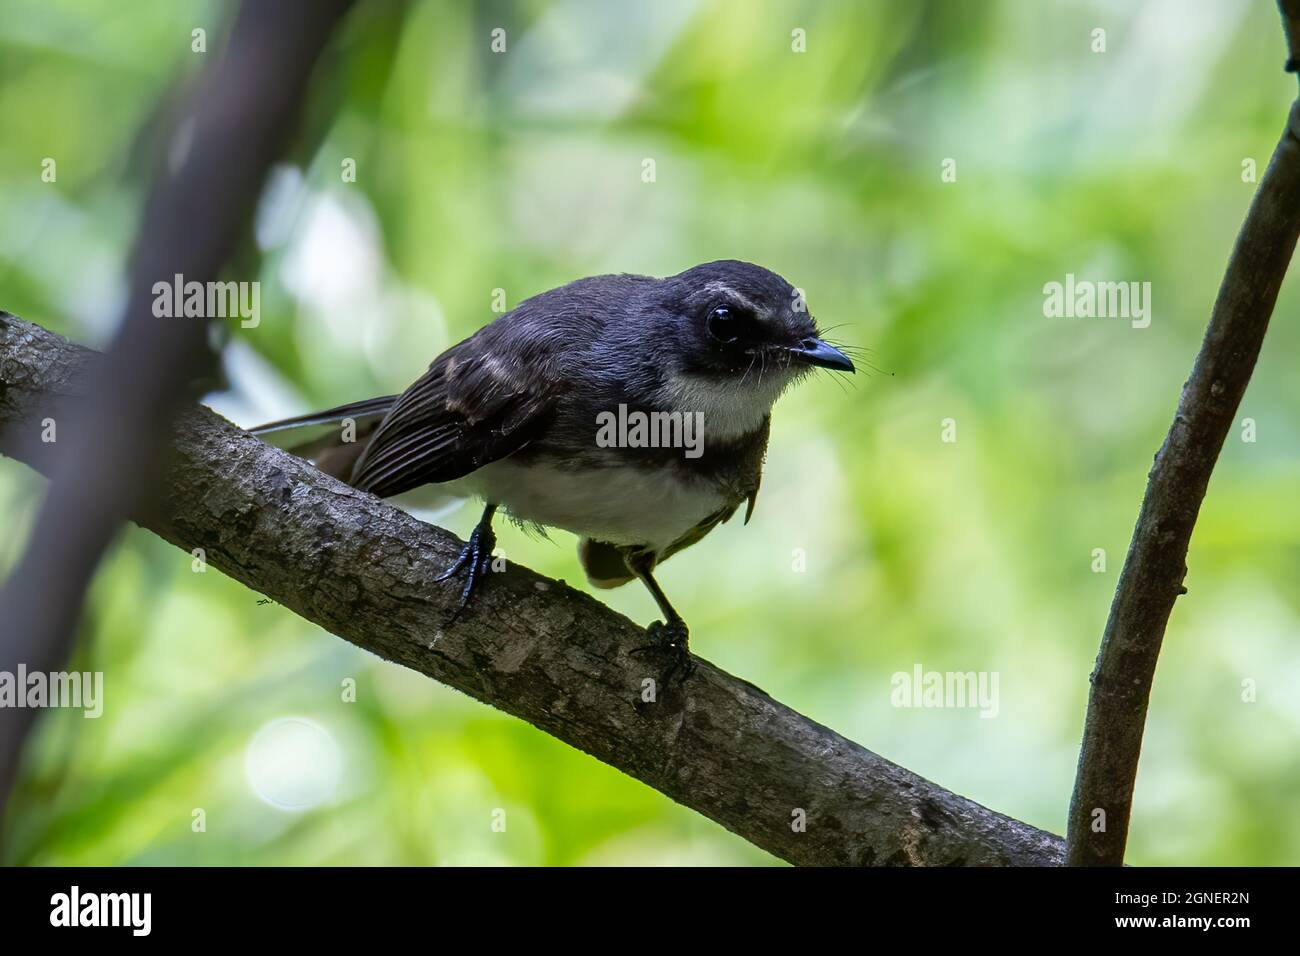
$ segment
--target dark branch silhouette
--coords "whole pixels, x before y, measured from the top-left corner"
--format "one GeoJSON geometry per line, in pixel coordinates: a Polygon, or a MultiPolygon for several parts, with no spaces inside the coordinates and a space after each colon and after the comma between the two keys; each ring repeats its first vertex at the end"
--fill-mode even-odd
{"type": "MultiPolygon", "coordinates": [[[[1157,452],[1093,672],[1083,740],[1068,822],[1069,865],[1122,865],[1150,690],[1164,634],[1175,600],[1182,594],[1190,538],[1214,467],[1250,379],[1300,231],[1300,103],[1296,102],[1241,228],[1202,343],[1164,443],[1157,452]]],[[[1289,54],[1288,69],[1296,69],[1300,0],[1280,0],[1289,54]]]]}
{"type": "MultiPolygon", "coordinates": [[[[176,410],[213,364],[206,322],[193,318],[158,318],[152,313],[154,283],[182,275],[185,282],[215,280],[244,234],[265,176],[296,119],[308,78],[326,42],[351,0],[269,0],[245,4],[236,18],[228,45],[212,62],[178,112],[171,131],[182,157],[174,170],[159,172],[146,205],[134,253],[124,318],[111,346],[86,387],[94,399],[57,422],[59,441],[67,450],[58,459],[25,553],[0,592],[0,670],[13,670],[20,661],[33,670],[55,671],[67,657],[86,590],[102,556],[125,517],[148,496],[158,477],[161,441],[176,410]]],[[[0,712],[0,811],[12,786],[23,743],[36,716],[26,708],[0,712]]]]}
{"type": "MultiPolygon", "coordinates": [[[[700,660],[689,679],[666,688],[647,685],[666,670],[672,651],[651,643],[642,629],[585,594],[513,564],[491,578],[454,629],[439,630],[460,596],[457,582],[434,582],[461,547],[455,536],[349,487],[238,429],[205,408],[185,411],[172,434],[172,455],[161,493],[138,522],[186,551],[203,548],[208,563],[351,643],[437,679],[491,704],[622,770],[787,861],[804,864],[991,865],[1060,864],[1063,841],[943,789],[791,710],[757,688],[700,660]]],[[[60,467],[60,445],[33,443],[43,418],[58,413],[93,368],[95,354],[31,324],[0,312],[0,433],[10,437],[2,449],[48,473],[60,467]]]]}

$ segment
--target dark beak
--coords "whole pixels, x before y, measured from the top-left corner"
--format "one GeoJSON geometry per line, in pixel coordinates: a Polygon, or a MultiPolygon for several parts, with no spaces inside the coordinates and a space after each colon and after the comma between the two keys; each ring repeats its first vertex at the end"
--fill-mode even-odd
{"type": "Polygon", "coordinates": [[[796,359],[810,365],[852,373],[856,370],[851,360],[839,350],[818,338],[811,337],[805,339],[797,346],[788,348],[788,352],[796,359]]]}

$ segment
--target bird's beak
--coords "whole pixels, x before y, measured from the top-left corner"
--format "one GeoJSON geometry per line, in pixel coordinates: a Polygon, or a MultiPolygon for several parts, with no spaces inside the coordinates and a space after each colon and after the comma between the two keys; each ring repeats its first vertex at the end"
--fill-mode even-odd
{"type": "Polygon", "coordinates": [[[790,347],[786,350],[797,360],[815,366],[853,373],[855,368],[851,360],[839,350],[818,338],[811,337],[803,340],[798,346],[790,347]]]}

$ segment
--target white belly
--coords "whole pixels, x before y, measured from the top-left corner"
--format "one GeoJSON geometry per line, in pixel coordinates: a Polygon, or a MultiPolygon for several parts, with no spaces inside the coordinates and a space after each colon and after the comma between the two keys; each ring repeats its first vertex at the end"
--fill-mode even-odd
{"type": "Polygon", "coordinates": [[[628,467],[614,467],[579,471],[563,470],[544,465],[520,466],[507,459],[492,463],[450,485],[457,493],[470,494],[502,505],[515,517],[616,545],[648,545],[660,551],[726,504],[722,495],[704,483],[683,483],[670,473],[628,467]]]}

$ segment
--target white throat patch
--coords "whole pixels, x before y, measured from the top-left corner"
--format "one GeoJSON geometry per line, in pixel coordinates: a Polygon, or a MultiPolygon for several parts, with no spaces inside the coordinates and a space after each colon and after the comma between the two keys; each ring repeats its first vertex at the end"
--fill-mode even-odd
{"type": "Polygon", "coordinates": [[[706,449],[712,440],[724,441],[750,434],[761,425],[777,399],[793,380],[794,374],[790,368],[760,368],[758,363],[742,378],[718,380],[674,372],[655,398],[660,406],[673,411],[702,413],[704,442],[706,449]]]}

